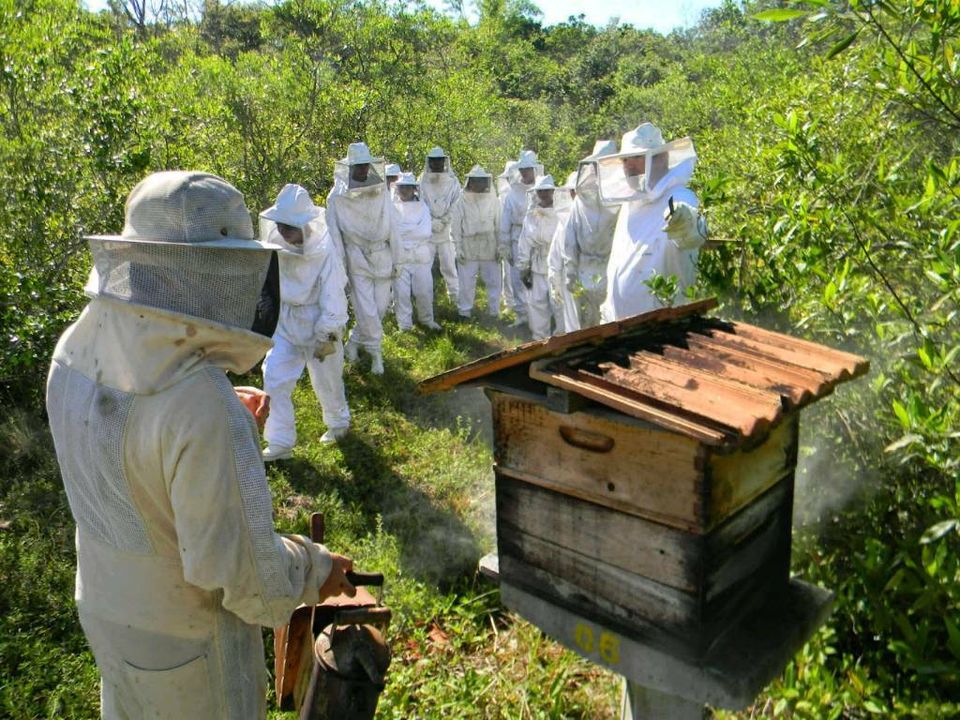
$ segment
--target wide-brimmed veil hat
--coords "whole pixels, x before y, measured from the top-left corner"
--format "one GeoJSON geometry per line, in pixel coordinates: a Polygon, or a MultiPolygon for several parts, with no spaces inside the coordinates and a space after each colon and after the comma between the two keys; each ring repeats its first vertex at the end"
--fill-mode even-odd
{"type": "Polygon", "coordinates": [[[94,263],[85,290],[88,295],[108,298],[207,320],[243,330],[251,329],[270,260],[269,250],[283,250],[281,246],[255,239],[253,224],[242,194],[228,182],[207,172],[165,171],[149,175],[134,187],[126,202],[124,227],[119,235],[88,235],[94,263]]]}
{"type": "Polygon", "coordinates": [[[259,216],[273,222],[303,228],[320,215],[321,209],[314,204],[310,195],[302,186],[295,184],[287,184],[280,192],[274,205],[261,212],[259,216]]]}
{"type": "Polygon", "coordinates": [[[656,195],[664,179],[674,174],[674,170],[686,163],[691,175],[697,158],[692,138],[685,137],[669,142],[665,142],[660,129],[646,121],[622,136],[619,152],[604,155],[596,160],[601,197],[604,202],[624,202],[656,195]],[[642,171],[639,175],[627,176],[623,160],[633,157],[645,157],[642,171]]]}
{"type": "Polygon", "coordinates": [[[278,249],[277,246],[259,241],[256,237],[250,215],[241,192],[222,178],[208,173],[191,171],[162,171],[150,175],[135,186],[126,200],[124,227],[119,235],[102,234],[84,236],[92,243],[112,242],[168,244],[195,247],[261,251],[278,249]]]}
{"type": "Polygon", "coordinates": [[[406,172],[400,174],[394,184],[396,186],[411,186],[416,187],[420,185],[415,175],[411,172],[406,172]]]}

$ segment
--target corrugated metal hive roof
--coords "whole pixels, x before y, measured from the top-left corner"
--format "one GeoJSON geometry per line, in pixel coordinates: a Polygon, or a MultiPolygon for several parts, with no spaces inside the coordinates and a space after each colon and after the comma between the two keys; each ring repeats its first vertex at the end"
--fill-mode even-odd
{"type": "Polygon", "coordinates": [[[717,305],[710,300],[674,308],[669,308],[503,351],[422,382],[423,393],[446,389],[465,382],[481,383],[493,373],[528,362],[531,379],[566,390],[625,413],[714,446],[737,446],[754,437],[764,435],[787,414],[830,393],[836,385],[867,373],[870,364],[865,358],[752,325],[706,317],[702,314],[717,305]]]}

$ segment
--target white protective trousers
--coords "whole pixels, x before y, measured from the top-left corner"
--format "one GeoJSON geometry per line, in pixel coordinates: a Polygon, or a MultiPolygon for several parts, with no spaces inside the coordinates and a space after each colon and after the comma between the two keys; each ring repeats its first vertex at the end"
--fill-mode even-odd
{"type": "Polygon", "coordinates": [[[343,346],[340,340],[335,341],[336,350],[321,360],[315,357],[312,348],[296,347],[279,334],[274,337],[274,346],[267,354],[263,364],[264,390],[270,397],[270,409],[264,429],[264,437],[270,446],[295,447],[297,438],[292,394],[305,366],[308,372],[312,387],[322,409],[324,422],[330,430],[349,428],[350,416],[342,377],[344,365],[343,346]]]}
{"type": "Polygon", "coordinates": [[[398,265],[394,282],[394,307],[398,325],[400,329],[407,330],[413,327],[413,305],[415,302],[418,321],[422,324],[434,323],[433,297],[433,283],[432,266],[428,263],[404,263],[398,265]]]}
{"type": "Polygon", "coordinates": [[[500,264],[496,259],[488,261],[465,261],[460,263],[459,268],[460,289],[458,305],[458,311],[461,316],[469,316],[475,303],[477,278],[479,273],[487,292],[488,303],[487,312],[493,319],[499,316],[500,299],[502,288],[502,280],[500,264]]]}
{"type": "Polygon", "coordinates": [[[528,293],[527,304],[527,318],[529,328],[534,340],[547,339],[551,334],[551,319],[553,315],[553,310],[551,306],[548,276],[544,273],[532,272],[532,285],[528,293]]]}
{"type": "Polygon", "coordinates": [[[446,286],[448,295],[455,303],[459,293],[459,280],[456,262],[456,254],[455,247],[451,239],[449,227],[444,227],[442,231],[433,234],[431,240],[432,255],[431,266],[434,257],[438,259],[440,272],[446,286]]]}

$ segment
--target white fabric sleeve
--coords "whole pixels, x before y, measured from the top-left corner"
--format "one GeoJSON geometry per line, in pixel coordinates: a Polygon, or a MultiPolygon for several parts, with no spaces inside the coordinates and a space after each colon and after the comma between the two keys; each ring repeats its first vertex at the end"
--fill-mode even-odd
{"type": "Polygon", "coordinates": [[[500,243],[501,247],[508,248],[512,245],[511,232],[511,195],[506,195],[501,205],[501,213],[499,219],[499,229],[500,243]]]}
{"type": "Polygon", "coordinates": [[[347,282],[346,272],[340,257],[332,250],[326,253],[323,259],[319,276],[321,284],[319,302],[321,312],[314,329],[318,342],[322,342],[328,339],[331,334],[341,337],[343,329],[346,325],[348,320],[348,305],[345,289],[347,282]]]}
{"type": "Polygon", "coordinates": [[[528,269],[531,264],[531,243],[529,238],[530,230],[530,223],[524,222],[518,241],[518,247],[517,256],[514,260],[514,265],[518,270],[522,272],[528,269]]]}
{"type": "Polygon", "coordinates": [[[335,248],[340,260],[341,265],[345,265],[345,251],[343,243],[342,233],[339,227],[338,215],[336,210],[337,204],[335,198],[332,194],[328,198],[328,205],[325,212],[325,219],[328,233],[333,246],[335,248]]]}
{"type": "Polygon", "coordinates": [[[577,231],[578,223],[576,215],[571,214],[568,219],[562,226],[561,253],[564,261],[565,274],[567,280],[574,281],[578,279],[579,275],[579,268],[580,248],[577,239],[577,231]]]}
{"type": "Polygon", "coordinates": [[[212,367],[204,373],[203,382],[190,383],[189,394],[178,399],[184,406],[178,416],[182,421],[175,431],[175,442],[164,443],[163,454],[179,550],[186,581],[208,591],[222,591],[222,606],[248,623],[275,628],[287,623],[294,608],[306,601],[317,602],[318,590],[332,570],[332,558],[325,548],[299,536],[285,536],[274,533],[271,498],[262,462],[256,426],[251,414],[241,404],[224,372],[212,367]]]}
{"type": "Polygon", "coordinates": [[[461,196],[455,203],[450,215],[451,229],[451,238],[458,251],[462,243],[462,224],[464,212],[463,205],[463,201],[461,196]]]}

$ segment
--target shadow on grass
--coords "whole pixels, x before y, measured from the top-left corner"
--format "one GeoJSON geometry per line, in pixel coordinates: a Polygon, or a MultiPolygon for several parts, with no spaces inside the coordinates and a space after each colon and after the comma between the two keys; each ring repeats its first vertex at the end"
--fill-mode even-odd
{"type": "Polygon", "coordinates": [[[365,526],[373,528],[379,515],[384,530],[396,538],[400,554],[399,561],[405,572],[417,579],[447,590],[475,573],[477,560],[482,554],[482,548],[470,528],[450,509],[440,506],[425,493],[410,485],[394,471],[387,456],[364,437],[356,433],[351,433],[338,443],[347,475],[332,476],[320,474],[313,463],[297,458],[282,463],[288,482],[296,492],[312,496],[335,491],[345,506],[356,509],[363,517],[365,526]]]}

